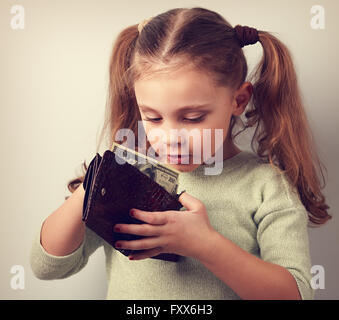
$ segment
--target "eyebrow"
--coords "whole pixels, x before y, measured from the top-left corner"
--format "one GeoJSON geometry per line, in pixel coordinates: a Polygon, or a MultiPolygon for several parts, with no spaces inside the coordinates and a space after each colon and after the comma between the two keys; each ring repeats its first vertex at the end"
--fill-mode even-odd
{"type": "MultiPolygon", "coordinates": [[[[208,104],[195,105],[185,106],[178,109],[177,112],[192,111],[194,111],[202,109],[206,107],[210,106],[209,102],[208,104]]],[[[144,111],[153,111],[157,112],[158,111],[148,106],[143,105],[139,105],[140,109],[142,109],[144,111]]]]}

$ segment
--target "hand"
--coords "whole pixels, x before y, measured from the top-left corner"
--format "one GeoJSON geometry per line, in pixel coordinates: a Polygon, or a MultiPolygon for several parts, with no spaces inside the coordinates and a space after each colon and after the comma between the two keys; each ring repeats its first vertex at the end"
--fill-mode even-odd
{"type": "Polygon", "coordinates": [[[136,240],[124,241],[116,241],[115,247],[121,249],[142,250],[144,251],[132,254],[133,260],[137,260],[155,256],[161,253],[173,253],[199,259],[199,254],[204,250],[209,250],[206,246],[209,240],[215,231],[210,224],[206,210],[203,203],[186,192],[184,192],[179,198],[180,203],[188,210],[184,211],[174,211],[150,212],[133,209],[133,217],[146,223],[142,224],[116,224],[113,231],[118,232],[146,236],[146,238],[136,240]]]}

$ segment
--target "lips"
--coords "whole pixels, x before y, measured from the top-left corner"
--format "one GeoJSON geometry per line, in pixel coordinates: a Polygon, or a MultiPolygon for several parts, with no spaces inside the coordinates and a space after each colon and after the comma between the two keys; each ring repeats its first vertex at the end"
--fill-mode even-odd
{"type": "Polygon", "coordinates": [[[189,154],[185,155],[170,155],[168,154],[167,156],[172,158],[183,157],[181,158],[188,157],[189,157],[189,154]]]}
{"type": "Polygon", "coordinates": [[[186,160],[189,160],[190,155],[189,154],[187,155],[167,155],[167,157],[168,161],[177,163],[181,163],[185,161],[185,164],[188,164],[189,161],[186,160]]]}

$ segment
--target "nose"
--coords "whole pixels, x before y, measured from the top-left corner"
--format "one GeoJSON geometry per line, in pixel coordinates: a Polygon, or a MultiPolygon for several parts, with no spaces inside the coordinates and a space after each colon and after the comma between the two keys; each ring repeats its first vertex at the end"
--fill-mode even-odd
{"type": "Polygon", "coordinates": [[[165,131],[165,136],[162,137],[162,141],[169,146],[177,144],[183,144],[185,140],[185,139],[182,135],[178,129],[171,129],[167,131],[165,131]]]}
{"type": "Polygon", "coordinates": [[[167,148],[167,151],[171,150],[173,151],[178,150],[179,147],[183,148],[187,142],[187,138],[185,136],[185,130],[182,131],[180,128],[176,128],[172,126],[168,126],[167,128],[165,127],[162,128],[164,132],[164,133],[161,139],[162,144],[167,148]]]}
{"type": "Polygon", "coordinates": [[[185,135],[185,130],[180,130],[183,129],[180,125],[178,126],[177,124],[170,121],[164,121],[163,125],[161,126],[162,134],[160,141],[161,141],[162,149],[166,154],[179,154],[183,152],[188,154],[188,150],[185,150],[190,146],[186,145],[188,141],[185,135]]]}

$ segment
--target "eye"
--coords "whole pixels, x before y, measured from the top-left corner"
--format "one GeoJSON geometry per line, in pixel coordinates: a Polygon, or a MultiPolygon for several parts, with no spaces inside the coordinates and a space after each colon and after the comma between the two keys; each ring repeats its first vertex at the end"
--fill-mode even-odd
{"type": "MultiPolygon", "coordinates": [[[[202,115],[202,116],[195,118],[183,118],[183,120],[190,122],[198,122],[202,121],[205,115],[202,115]]],[[[145,118],[144,120],[146,121],[157,122],[161,121],[161,118],[145,118]]]]}
{"type": "Polygon", "coordinates": [[[192,122],[199,122],[203,120],[205,116],[206,115],[202,115],[202,116],[195,118],[183,118],[186,120],[192,122]]]}
{"type": "Polygon", "coordinates": [[[144,118],[146,119],[142,119],[146,121],[157,122],[162,119],[160,118],[144,118]]]}

